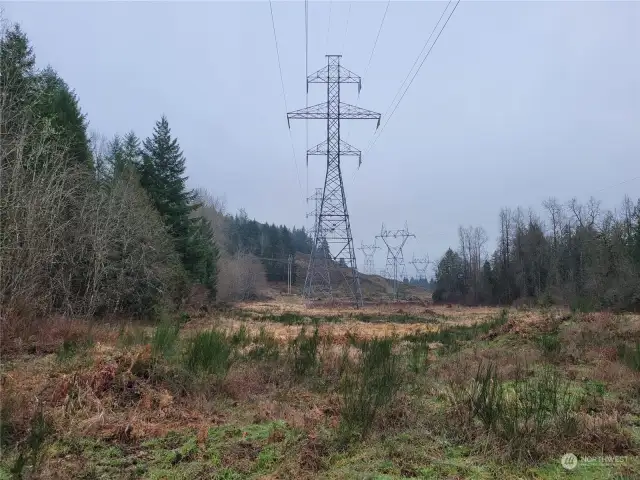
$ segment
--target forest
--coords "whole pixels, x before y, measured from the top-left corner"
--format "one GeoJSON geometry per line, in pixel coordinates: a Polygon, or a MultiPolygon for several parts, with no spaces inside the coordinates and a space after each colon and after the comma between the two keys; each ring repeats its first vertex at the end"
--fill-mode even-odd
{"type": "Polygon", "coordinates": [[[80,108],[76,93],[52,67],[37,69],[35,54],[26,34],[18,25],[4,25],[0,39],[0,141],[0,305],[16,314],[39,315],[58,313],[77,315],[128,314],[149,315],[161,308],[174,308],[188,301],[196,285],[211,300],[233,300],[254,297],[262,281],[286,281],[286,257],[297,252],[310,252],[310,240],[305,230],[265,224],[249,219],[244,211],[235,216],[225,213],[223,204],[205,190],[188,189],[184,154],[164,115],[156,122],[152,134],[143,140],[133,131],[110,138],[89,129],[88,115],[80,108]]]}
{"type": "Polygon", "coordinates": [[[486,254],[487,235],[482,227],[459,227],[459,249],[449,248],[438,263],[436,270],[436,287],[433,297],[436,302],[461,302],[467,304],[497,304],[528,303],[545,305],[558,304],[581,310],[606,309],[637,311],[640,307],[640,198],[635,202],[625,197],[620,207],[614,211],[603,211],[600,202],[592,198],[584,205],[573,199],[564,205],[555,198],[550,198],[542,204],[546,215],[546,222],[531,209],[527,214],[522,208],[500,210],[500,234],[497,247],[491,255],[486,254]]]}

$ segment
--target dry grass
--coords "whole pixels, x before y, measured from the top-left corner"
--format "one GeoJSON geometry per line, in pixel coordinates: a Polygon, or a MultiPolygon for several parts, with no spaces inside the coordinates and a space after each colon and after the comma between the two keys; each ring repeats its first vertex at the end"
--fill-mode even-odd
{"type": "MultiPolygon", "coordinates": [[[[177,479],[212,463],[213,448],[224,460],[216,472],[227,467],[242,476],[282,478],[352,477],[385,472],[384,458],[395,458],[394,476],[440,464],[442,452],[454,447],[473,453],[459,458],[449,472],[434,467],[437,476],[466,475],[485,464],[494,465],[502,478],[516,478],[529,468],[539,469],[541,477],[556,478],[550,462],[566,450],[583,455],[607,454],[633,456],[638,452],[636,418],[640,413],[640,374],[618,359],[614,343],[621,339],[629,341],[640,337],[640,316],[599,314],[569,316],[565,311],[510,310],[507,323],[473,340],[465,340],[452,352],[432,343],[427,372],[410,375],[394,402],[376,416],[370,440],[350,447],[338,464],[331,460],[337,452],[335,436],[340,422],[341,402],[337,389],[346,360],[357,363],[360,353],[353,340],[412,334],[487,321],[501,314],[499,308],[427,307],[415,304],[366,306],[359,314],[380,316],[407,315],[416,319],[410,323],[370,322],[355,320],[352,309],[306,309],[298,303],[244,303],[220,316],[213,314],[191,319],[183,328],[181,338],[212,327],[236,331],[244,324],[249,338],[256,338],[262,329],[280,344],[280,358],[238,360],[220,385],[194,379],[167,362],[156,365],[149,344],[124,346],[118,341],[122,324],[101,325],[59,318],[20,327],[4,322],[1,367],[2,404],[17,445],[24,445],[38,407],[52,427],[38,471],[38,478],[67,478],[81,476],[91,469],[119,479],[137,475],[144,478],[162,477],[164,469],[173,468],[177,479]],[[513,379],[518,365],[527,365],[530,372],[549,362],[570,382],[575,392],[582,392],[588,383],[602,386],[605,395],[585,400],[577,410],[578,435],[562,439],[550,439],[536,446],[537,458],[527,465],[514,464],[505,445],[476,424],[464,425],[457,421],[463,416],[451,393],[451,386],[465,387],[481,364],[493,363],[505,382],[513,379]],[[340,321],[319,322],[320,345],[318,369],[301,380],[292,375],[285,345],[299,334],[301,325],[286,325],[259,317],[289,312],[316,318],[340,316],[340,321]],[[556,331],[562,348],[553,359],[548,359],[536,340],[541,335],[556,331]],[[104,459],[110,446],[116,446],[124,466],[112,471],[104,459]],[[171,432],[184,432],[183,447],[160,447],[155,442],[172,436],[171,432]],[[164,463],[176,448],[191,449],[192,437],[195,451],[179,463],[164,463]],[[65,342],[80,343],[89,335],[94,340],[63,357],[65,342]],[[211,431],[224,432],[218,440],[212,440],[211,431]]],[[[16,458],[10,449],[0,460],[1,468],[8,468],[16,458]]],[[[402,356],[411,343],[407,341],[396,344],[395,353],[402,356]]],[[[476,471],[478,478],[493,478],[491,473],[476,471]]],[[[244,356],[253,347],[241,347],[244,356]]]]}

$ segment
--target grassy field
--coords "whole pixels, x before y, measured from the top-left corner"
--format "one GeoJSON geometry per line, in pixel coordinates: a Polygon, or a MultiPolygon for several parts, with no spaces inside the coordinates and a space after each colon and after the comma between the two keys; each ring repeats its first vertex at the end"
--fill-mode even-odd
{"type": "Polygon", "coordinates": [[[92,325],[79,320],[54,318],[32,325],[4,319],[1,373],[1,441],[0,478],[144,478],[149,479],[332,478],[389,479],[393,478],[500,479],[541,478],[640,478],[640,316],[604,313],[427,306],[421,303],[371,305],[359,310],[332,308],[305,309],[294,297],[286,301],[242,304],[206,315],[161,316],[157,325],[114,322],[92,325]],[[573,470],[564,469],[559,459],[566,453],[574,453],[579,461],[573,470]]]}

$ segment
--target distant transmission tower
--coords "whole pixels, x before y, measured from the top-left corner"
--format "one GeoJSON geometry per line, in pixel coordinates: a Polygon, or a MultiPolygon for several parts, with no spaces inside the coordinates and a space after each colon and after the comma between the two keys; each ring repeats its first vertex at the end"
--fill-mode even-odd
{"type": "Polygon", "coordinates": [[[315,231],[316,233],[318,215],[322,198],[322,188],[316,188],[314,194],[306,199],[309,201],[313,201],[314,208],[313,211],[307,213],[306,216],[307,218],[312,217],[313,221],[312,227],[310,229],[310,234],[311,238],[315,238],[315,231]]]}
{"type": "Polygon", "coordinates": [[[370,275],[375,275],[374,259],[375,251],[381,248],[376,245],[374,240],[374,245],[364,245],[361,241],[361,247],[357,248],[362,251],[364,255],[364,273],[370,275]]]}
{"type": "Polygon", "coordinates": [[[405,222],[405,228],[401,230],[390,231],[385,229],[384,224],[382,225],[381,232],[376,238],[381,238],[387,247],[387,256],[386,273],[387,277],[393,281],[393,292],[396,299],[398,298],[398,277],[405,278],[406,272],[402,250],[409,236],[416,238],[414,234],[409,233],[407,225],[405,222]]]}
{"type": "Polygon", "coordinates": [[[417,273],[417,277],[418,281],[427,280],[427,270],[430,263],[428,255],[423,256],[425,257],[417,258],[414,256],[410,262],[415,268],[417,273]]]}
{"type": "Polygon", "coordinates": [[[351,230],[342,177],[340,159],[342,155],[358,156],[360,165],[361,152],[340,139],[340,119],[375,119],[380,126],[380,114],[348,104],[340,102],[340,83],[357,83],[359,92],[361,88],[361,78],[339,64],[341,55],[327,55],[327,66],[307,76],[307,92],[309,83],[327,84],[327,102],[307,107],[287,114],[288,123],[292,119],[327,119],[327,137],[325,141],[307,151],[307,155],[321,155],[327,157],[327,166],[323,193],[314,238],[314,244],[305,281],[304,294],[306,298],[321,297],[332,299],[333,295],[329,268],[337,263],[352,270],[350,280],[342,272],[349,291],[357,306],[362,306],[362,297],[351,230]],[[330,243],[334,246],[335,255],[331,254],[330,243]]]}

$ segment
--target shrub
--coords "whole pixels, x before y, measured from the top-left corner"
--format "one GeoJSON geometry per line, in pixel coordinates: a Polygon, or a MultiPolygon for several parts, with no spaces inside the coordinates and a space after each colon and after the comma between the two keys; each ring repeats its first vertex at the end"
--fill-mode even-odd
{"type": "Polygon", "coordinates": [[[304,326],[296,338],[290,343],[289,348],[294,374],[300,376],[307,374],[317,367],[318,363],[318,346],[320,342],[319,332],[317,326],[314,330],[313,335],[307,336],[304,326]]]}
{"type": "Polygon", "coordinates": [[[216,330],[199,333],[191,339],[188,345],[185,357],[185,364],[188,369],[193,372],[200,372],[214,374],[220,378],[225,377],[232,363],[232,356],[233,350],[230,341],[224,333],[216,330]]]}
{"type": "Polygon", "coordinates": [[[640,342],[636,342],[635,346],[631,347],[624,343],[619,344],[617,349],[618,353],[618,358],[630,368],[636,371],[640,371],[640,342]]]}
{"type": "Polygon", "coordinates": [[[340,428],[343,439],[348,440],[353,436],[365,437],[372,425],[377,412],[383,407],[392,402],[401,384],[401,374],[397,357],[392,353],[393,339],[375,339],[361,343],[361,358],[359,363],[346,371],[343,377],[341,392],[343,406],[341,412],[341,423],[340,428]]]}
{"type": "Polygon", "coordinates": [[[152,350],[152,355],[157,358],[160,357],[167,359],[171,358],[174,353],[177,340],[179,335],[180,325],[164,315],[160,322],[155,329],[151,342],[152,350]]]}
{"type": "Polygon", "coordinates": [[[481,364],[478,369],[469,389],[454,389],[454,398],[467,409],[467,421],[479,420],[487,432],[493,432],[508,443],[512,456],[520,457],[525,453],[534,454],[538,445],[546,438],[553,437],[559,438],[575,435],[577,431],[573,399],[569,393],[569,383],[563,380],[555,369],[547,365],[535,375],[528,377],[523,368],[517,367],[514,382],[505,382],[501,381],[493,364],[485,366],[481,364]]]}
{"type": "Polygon", "coordinates": [[[557,331],[547,334],[541,334],[537,339],[538,344],[540,347],[544,355],[548,357],[554,357],[560,352],[561,346],[561,342],[557,331]]]}
{"type": "Polygon", "coordinates": [[[57,352],[57,357],[58,361],[63,362],[68,361],[74,358],[80,351],[85,350],[91,347],[94,343],[93,339],[90,334],[86,339],[69,338],[65,339],[60,347],[57,352]]]}
{"type": "Polygon", "coordinates": [[[35,471],[41,456],[46,438],[52,431],[52,427],[45,417],[42,410],[42,406],[39,404],[37,409],[31,420],[30,431],[25,443],[19,445],[19,453],[11,469],[13,476],[18,479],[22,478],[24,468],[29,462],[33,471],[35,471]]]}

